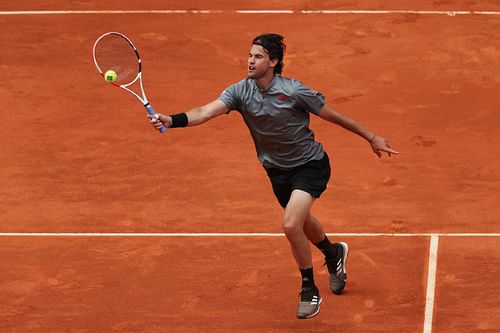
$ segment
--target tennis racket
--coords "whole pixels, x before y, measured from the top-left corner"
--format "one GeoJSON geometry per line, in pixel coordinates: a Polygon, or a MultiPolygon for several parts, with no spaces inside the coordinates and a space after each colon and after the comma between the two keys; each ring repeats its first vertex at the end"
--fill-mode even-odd
{"type": "MultiPolygon", "coordinates": [[[[142,62],[136,47],[129,38],[122,34],[117,32],[108,32],[99,37],[96,41],[93,48],[93,54],[94,62],[100,74],[104,77],[105,73],[110,70],[116,72],[116,79],[110,84],[123,89],[129,92],[137,98],[144,106],[147,112],[155,122],[159,117],[147,99],[144,89],[142,79],[142,62]],[[140,95],[131,89],[138,80],[140,89],[140,95]]],[[[167,128],[163,126],[160,130],[161,133],[165,132],[167,128]]]]}

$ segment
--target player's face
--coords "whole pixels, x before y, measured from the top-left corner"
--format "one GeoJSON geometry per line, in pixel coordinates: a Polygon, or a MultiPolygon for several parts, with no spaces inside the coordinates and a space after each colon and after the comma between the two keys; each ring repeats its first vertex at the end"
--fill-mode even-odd
{"type": "Polygon", "coordinates": [[[248,77],[257,80],[264,77],[267,74],[272,73],[276,64],[277,64],[277,60],[271,60],[268,54],[261,45],[252,45],[248,55],[248,77]]]}

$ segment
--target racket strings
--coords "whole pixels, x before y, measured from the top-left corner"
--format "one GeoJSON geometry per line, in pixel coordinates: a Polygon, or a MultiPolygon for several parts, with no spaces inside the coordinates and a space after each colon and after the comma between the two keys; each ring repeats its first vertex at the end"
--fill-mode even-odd
{"type": "Polygon", "coordinates": [[[96,63],[101,71],[103,73],[110,70],[116,71],[117,77],[115,84],[124,85],[132,83],[138,76],[140,69],[140,65],[138,56],[134,48],[126,39],[119,35],[111,34],[102,38],[95,46],[95,57],[96,63]]]}

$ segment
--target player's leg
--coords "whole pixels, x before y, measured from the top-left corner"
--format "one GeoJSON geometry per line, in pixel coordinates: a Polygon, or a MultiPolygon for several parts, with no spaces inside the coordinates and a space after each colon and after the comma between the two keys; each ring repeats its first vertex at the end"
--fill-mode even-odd
{"type": "Polygon", "coordinates": [[[283,224],[283,229],[290,244],[291,250],[300,271],[302,279],[302,283],[300,295],[300,301],[297,310],[297,318],[302,319],[310,318],[318,314],[320,310],[320,305],[322,300],[318,289],[314,283],[314,279],[311,250],[309,240],[304,231],[304,224],[309,214],[310,209],[315,200],[313,196],[308,193],[301,190],[293,190],[285,210],[283,224]]]}
{"type": "Polygon", "coordinates": [[[312,258],[309,241],[304,229],[304,224],[309,214],[310,209],[315,199],[308,193],[301,190],[293,190],[284,213],[283,230],[290,244],[293,255],[299,268],[303,269],[312,267],[312,258]]]}
{"type": "Polygon", "coordinates": [[[309,213],[304,223],[304,231],[311,243],[316,244],[320,242],[324,239],[326,235],[324,231],[323,227],[317,218],[316,218],[309,213]]]}
{"type": "Polygon", "coordinates": [[[326,235],[320,222],[313,216],[309,214],[304,223],[304,231],[310,241],[324,254],[326,263],[329,273],[329,283],[331,291],[336,294],[341,294],[345,287],[347,276],[346,263],[349,249],[347,243],[341,242],[332,244],[326,235]]]}

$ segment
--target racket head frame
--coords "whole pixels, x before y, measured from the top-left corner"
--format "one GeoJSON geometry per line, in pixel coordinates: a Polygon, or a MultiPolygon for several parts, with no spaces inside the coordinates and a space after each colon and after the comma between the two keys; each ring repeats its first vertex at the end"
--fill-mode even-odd
{"type": "Polygon", "coordinates": [[[105,33],[98,38],[95,42],[93,48],[93,57],[94,63],[100,75],[104,77],[105,73],[103,69],[99,66],[96,55],[96,49],[99,42],[110,35],[114,35],[123,38],[130,46],[133,50],[137,58],[138,64],[138,73],[134,79],[130,82],[125,84],[118,84],[114,82],[110,82],[113,86],[119,87],[128,91],[131,93],[142,102],[145,107],[149,103],[143,86],[142,79],[142,61],[140,57],[139,53],[136,47],[130,38],[121,33],[112,31],[105,33]],[[132,86],[138,80],[141,92],[141,96],[128,87],[132,86]]]}
{"type": "MultiPolygon", "coordinates": [[[[121,88],[129,92],[137,98],[144,106],[147,112],[151,117],[151,121],[157,121],[159,118],[159,114],[157,113],[149,102],[146,96],[142,80],[142,61],[138,51],[136,47],[130,38],[121,33],[114,31],[105,33],[98,38],[95,42],[93,46],[93,57],[94,63],[100,75],[104,77],[105,74],[103,69],[99,66],[96,55],[96,48],[100,41],[107,37],[111,35],[115,35],[124,39],[130,46],[133,50],[137,58],[138,64],[138,73],[134,79],[130,82],[125,84],[118,84],[114,82],[109,82],[115,86],[121,88]],[[138,81],[139,81],[139,84],[141,92],[141,96],[135,92],[129,87],[138,81]]],[[[161,133],[165,132],[167,129],[164,125],[160,130],[161,133]]]]}

